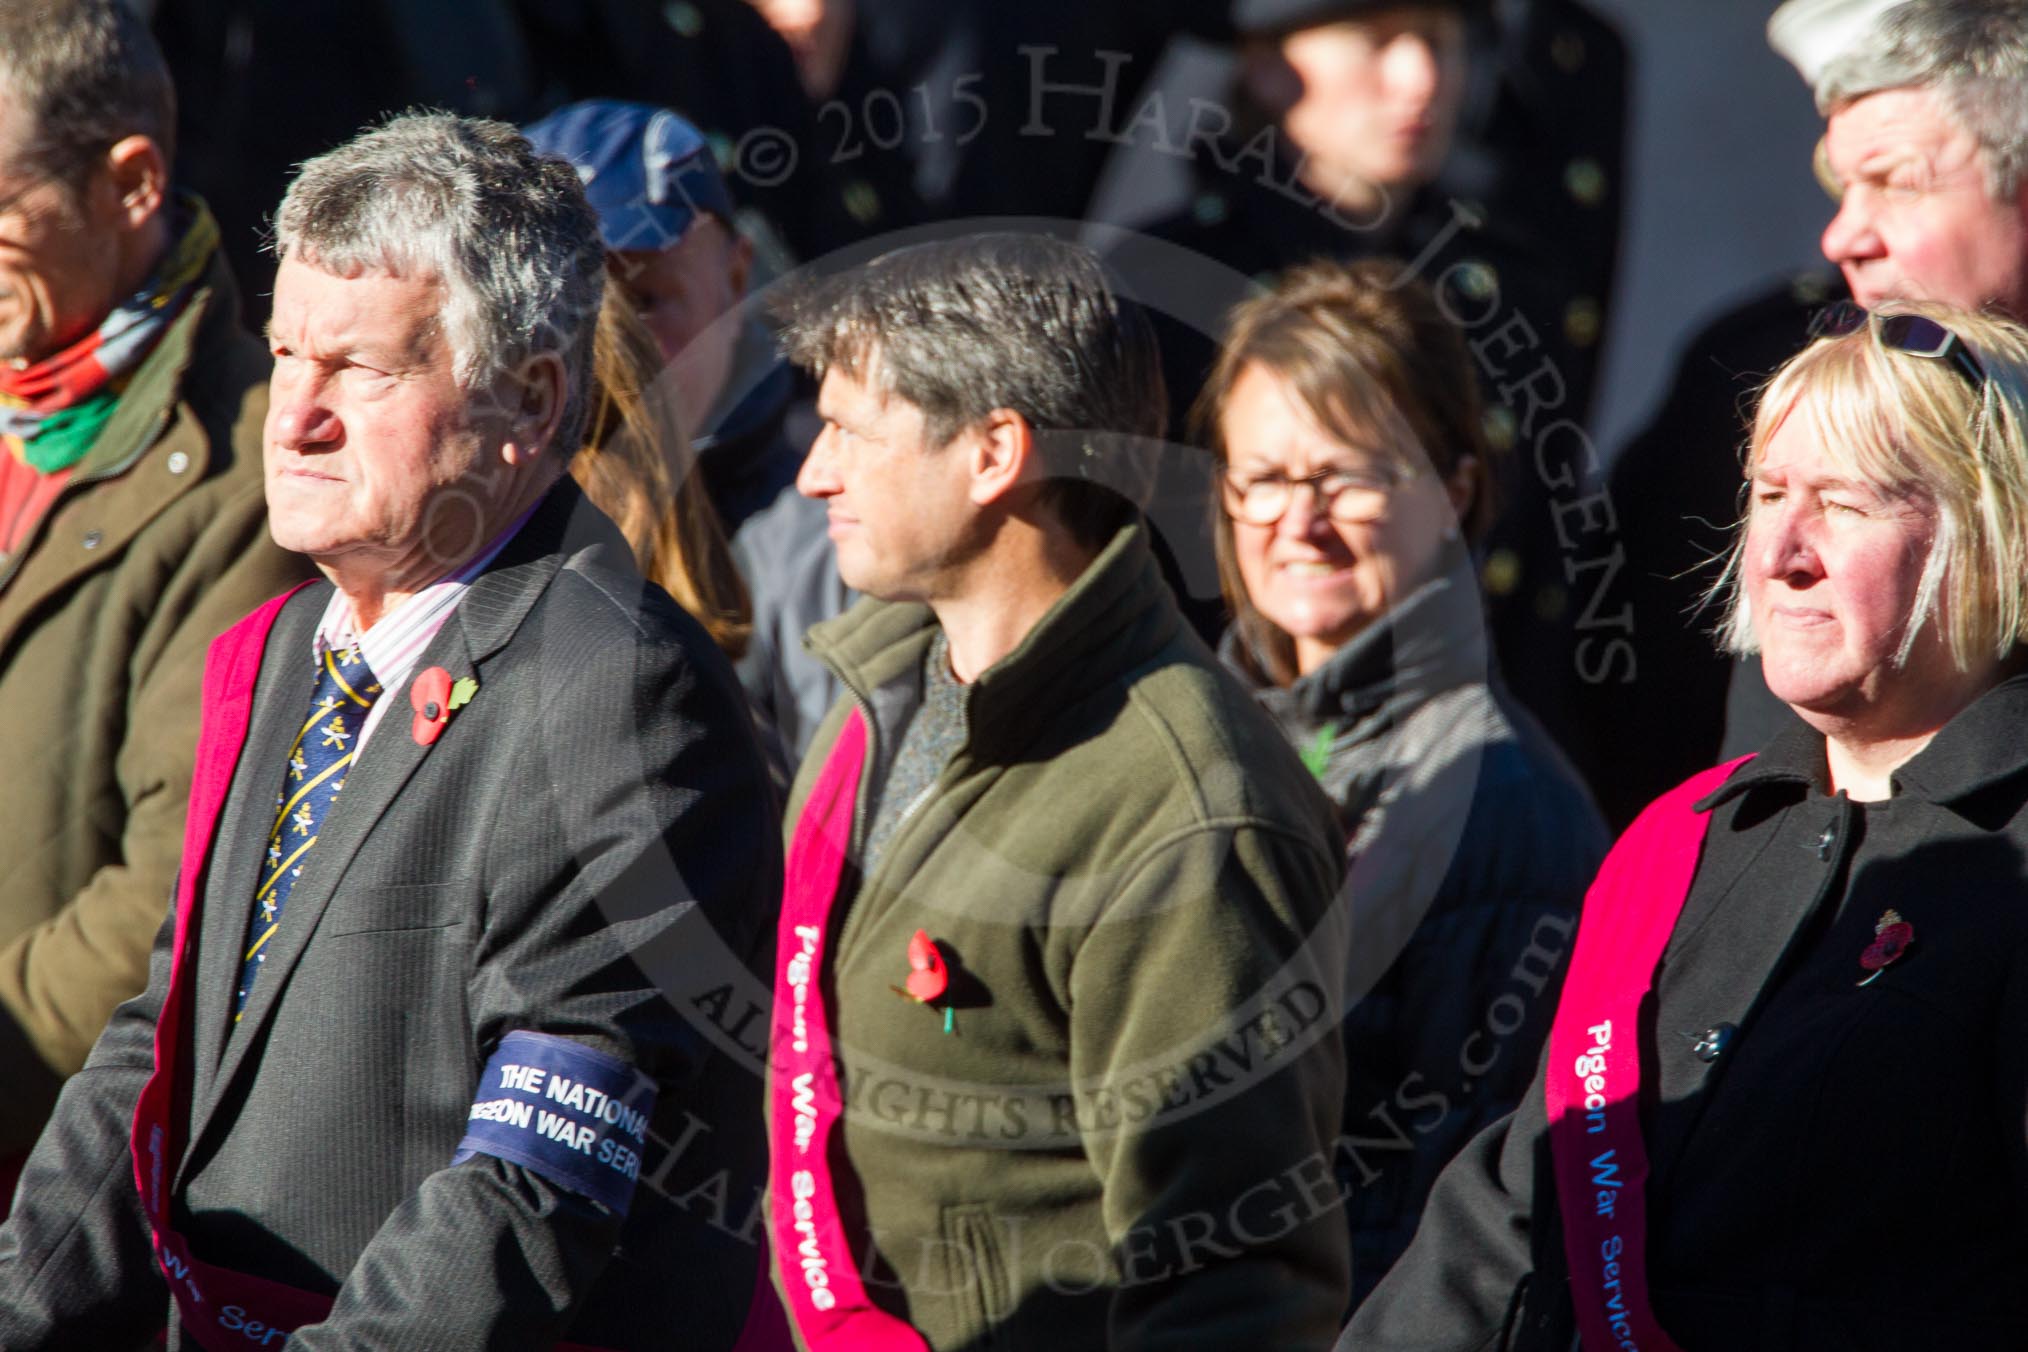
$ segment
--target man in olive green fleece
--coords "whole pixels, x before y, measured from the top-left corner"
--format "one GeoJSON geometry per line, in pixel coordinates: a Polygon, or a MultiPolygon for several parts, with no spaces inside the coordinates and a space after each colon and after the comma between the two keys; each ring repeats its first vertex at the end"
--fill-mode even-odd
{"type": "Polygon", "coordinates": [[[242,614],[305,575],[304,566],[267,539],[259,447],[268,363],[259,343],[237,327],[238,297],[217,250],[217,229],[203,203],[168,188],[175,106],[167,72],[144,23],[121,0],[59,0],[0,8],[0,861],[0,1171],[37,1136],[65,1076],[79,1068],[116,1004],[143,988],[151,940],[166,913],[177,864],[196,733],[199,678],[208,642],[242,614]]]}
{"type": "Polygon", "coordinates": [[[1115,295],[1089,252],[1039,236],[990,235],[915,246],[800,292],[788,308],[790,354],[820,377],[823,427],[797,483],[825,505],[843,579],[870,598],[808,638],[849,692],[820,728],[793,793],[771,1047],[771,1233],[781,1289],[805,1348],[1298,1349],[1331,1345],[1348,1286],[1346,1245],[1329,1158],[1342,1096],[1334,909],[1342,846],[1329,808],[1290,749],[1182,623],[1131,500],[1144,488],[1166,407],[1147,318],[1115,295]]]}

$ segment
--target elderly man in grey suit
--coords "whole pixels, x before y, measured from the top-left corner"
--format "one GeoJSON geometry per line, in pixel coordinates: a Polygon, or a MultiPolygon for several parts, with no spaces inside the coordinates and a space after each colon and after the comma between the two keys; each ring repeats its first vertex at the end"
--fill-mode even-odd
{"type": "Polygon", "coordinates": [[[271,603],[221,637],[210,655],[181,880],[142,995],[119,1010],[34,1151],[0,1244],[0,1348],[132,1348],[166,1322],[173,1349],[730,1348],[768,1321],[753,1207],[761,1171],[758,1080],[692,1006],[751,978],[780,880],[771,801],[735,681],[700,628],[637,574],[619,534],[579,497],[563,469],[582,427],[604,268],[594,219],[568,166],[539,160],[511,127],[435,114],[395,120],[306,165],[280,208],[265,465],[272,534],[327,578],[271,603]]]}

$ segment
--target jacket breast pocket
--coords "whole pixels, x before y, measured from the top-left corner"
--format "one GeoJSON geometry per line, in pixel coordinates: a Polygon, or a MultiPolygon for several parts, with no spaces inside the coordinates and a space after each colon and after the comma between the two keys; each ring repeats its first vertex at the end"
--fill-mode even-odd
{"type": "Polygon", "coordinates": [[[479,888],[475,880],[460,880],[421,884],[379,884],[339,890],[332,899],[322,929],[331,938],[411,931],[442,930],[459,926],[475,915],[479,888]]]}

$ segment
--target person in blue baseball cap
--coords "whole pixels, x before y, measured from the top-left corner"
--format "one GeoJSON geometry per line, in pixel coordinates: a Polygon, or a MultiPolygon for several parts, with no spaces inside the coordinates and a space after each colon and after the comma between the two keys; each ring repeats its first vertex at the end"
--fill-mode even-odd
{"type": "Polygon", "coordinates": [[[593,100],[568,105],[525,129],[537,151],[570,161],[582,179],[611,262],[611,276],[630,292],[642,319],[662,347],[693,440],[705,432],[728,386],[741,333],[739,322],[727,319],[744,295],[753,260],[752,244],[736,230],[734,207],[705,137],[690,123],[668,109],[613,100],[593,100]]]}
{"type": "Polygon", "coordinates": [[[538,151],[573,163],[600,222],[611,277],[627,292],[662,349],[700,477],[751,594],[752,624],[738,671],[756,711],[771,763],[784,780],[839,691],[835,678],[800,646],[806,627],[845,610],[853,596],[840,580],[825,531],[825,509],[793,491],[794,480],[819,425],[810,393],[780,353],[756,306],[743,305],[755,252],[736,227],[733,204],[704,135],[669,109],[610,99],[568,105],[524,129],[538,151]]]}

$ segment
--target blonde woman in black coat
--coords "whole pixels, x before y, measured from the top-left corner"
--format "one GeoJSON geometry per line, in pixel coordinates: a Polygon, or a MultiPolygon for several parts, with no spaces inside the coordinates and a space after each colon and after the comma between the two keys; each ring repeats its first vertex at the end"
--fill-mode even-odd
{"type": "Polygon", "coordinates": [[[1752,758],[1708,771],[1653,803],[1611,853],[1590,893],[1543,1067],[1515,1114],[1478,1137],[1440,1180],[1413,1247],[1352,1324],[1341,1346],[1371,1352],[1496,1348],[1724,1352],[2019,1347],[2028,1328],[2028,862],[2028,331],[2005,319],[1897,302],[1869,315],[1853,311],[1778,373],[1762,397],[1747,457],[1750,499],[1730,562],[1727,647],[1760,653],[1770,689],[1799,716],[1752,758]]]}

